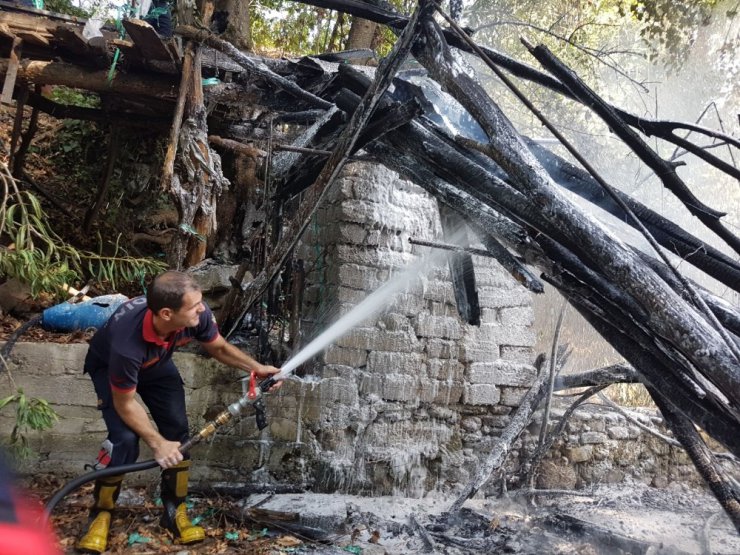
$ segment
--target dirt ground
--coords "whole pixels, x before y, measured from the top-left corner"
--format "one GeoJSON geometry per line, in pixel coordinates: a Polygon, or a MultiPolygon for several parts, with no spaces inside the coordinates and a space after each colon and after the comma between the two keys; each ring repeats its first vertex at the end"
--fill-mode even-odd
{"type": "MultiPolygon", "coordinates": [[[[425,553],[429,552],[414,520],[423,527],[435,553],[595,554],[651,553],[656,554],[740,554],[740,537],[711,494],[676,483],[660,490],[638,482],[598,487],[574,495],[560,494],[537,498],[534,504],[512,491],[506,499],[470,499],[457,520],[444,516],[453,498],[428,496],[424,499],[380,498],[319,494],[262,494],[240,499],[219,495],[192,495],[189,514],[206,529],[206,541],[190,548],[174,544],[158,525],[159,511],[156,498],[156,476],[149,487],[124,488],[112,526],[109,553],[138,554],[170,553],[187,554],[271,554],[306,553],[314,554],[351,553],[368,555],[425,553]]],[[[54,511],[53,524],[64,553],[75,553],[74,544],[84,526],[92,488],[91,484],[67,497],[54,511]]],[[[64,482],[51,476],[39,476],[24,481],[28,492],[40,500],[48,499],[64,482]]]]}

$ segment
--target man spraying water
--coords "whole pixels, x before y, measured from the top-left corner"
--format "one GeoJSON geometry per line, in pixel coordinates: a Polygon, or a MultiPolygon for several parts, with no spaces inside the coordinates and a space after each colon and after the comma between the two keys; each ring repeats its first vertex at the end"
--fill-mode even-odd
{"type": "MultiPolygon", "coordinates": [[[[212,357],[225,364],[265,378],[279,372],[278,368],[261,364],[226,341],[220,334],[211,311],[205,304],[199,287],[189,275],[169,270],[155,278],[145,297],[138,297],[124,303],[92,338],[83,370],[90,375],[98,398],[98,403],[108,431],[106,461],[108,468],[134,463],[139,456],[139,438],[143,439],[152,450],[156,461],[162,468],[161,496],[164,510],[160,524],[170,532],[178,543],[189,544],[203,540],[206,535],[202,527],[193,525],[186,514],[185,498],[187,494],[190,460],[179,448],[188,439],[189,431],[182,377],[171,359],[175,349],[196,339],[212,357]],[[149,419],[144,408],[135,398],[137,392],[149,410],[156,428],[149,419]]],[[[96,481],[89,526],[77,546],[82,551],[100,553],[106,550],[112,510],[120,492],[123,475],[96,481]]]]}

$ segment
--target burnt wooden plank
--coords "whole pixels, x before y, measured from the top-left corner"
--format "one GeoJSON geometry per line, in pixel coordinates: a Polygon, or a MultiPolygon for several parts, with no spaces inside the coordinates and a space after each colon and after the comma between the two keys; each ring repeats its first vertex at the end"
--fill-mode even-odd
{"type": "Polygon", "coordinates": [[[174,63],[174,59],[170,51],[151,25],[142,20],[133,19],[123,20],[123,25],[129,35],[140,52],[143,58],[156,60],[174,63]]]}
{"type": "Polygon", "coordinates": [[[63,53],[74,57],[73,62],[82,65],[93,65],[100,68],[106,68],[110,65],[106,46],[105,39],[91,43],[84,38],[80,30],[72,27],[60,25],[52,31],[54,47],[63,53]]]}

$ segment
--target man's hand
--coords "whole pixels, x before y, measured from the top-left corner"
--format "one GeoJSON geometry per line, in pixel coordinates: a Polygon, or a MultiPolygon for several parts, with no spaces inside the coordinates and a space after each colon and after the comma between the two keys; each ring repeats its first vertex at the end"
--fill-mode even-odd
{"type": "Polygon", "coordinates": [[[183,460],[183,454],[179,451],[180,443],[176,441],[163,440],[159,443],[152,446],[154,458],[159,465],[164,469],[170,468],[175,466],[183,460]]]}
{"type": "MultiPolygon", "coordinates": [[[[258,377],[262,378],[266,378],[272,375],[279,373],[280,369],[273,366],[258,364],[260,363],[255,363],[253,366],[255,372],[258,377]]],[[[274,391],[278,389],[282,386],[283,381],[277,381],[268,391],[274,391]]]]}

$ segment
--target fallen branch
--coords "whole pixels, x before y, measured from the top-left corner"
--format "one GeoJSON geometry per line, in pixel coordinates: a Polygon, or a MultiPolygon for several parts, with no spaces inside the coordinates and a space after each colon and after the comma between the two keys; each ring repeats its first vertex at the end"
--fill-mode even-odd
{"type": "Polygon", "coordinates": [[[421,539],[424,546],[422,552],[427,553],[431,553],[435,551],[434,543],[430,535],[425,528],[421,525],[413,514],[410,514],[408,518],[411,524],[413,529],[418,533],[421,539]]]}
{"type": "Polygon", "coordinates": [[[534,412],[546,394],[547,390],[547,373],[541,372],[513,414],[509,423],[502,431],[499,437],[494,439],[489,455],[480,467],[473,480],[468,483],[449,509],[450,514],[456,514],[462,509],[462,505],[478,491],[490,478],[493,473],[504,463],[513,443],[530,421],[534,412]]]}

